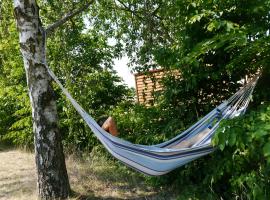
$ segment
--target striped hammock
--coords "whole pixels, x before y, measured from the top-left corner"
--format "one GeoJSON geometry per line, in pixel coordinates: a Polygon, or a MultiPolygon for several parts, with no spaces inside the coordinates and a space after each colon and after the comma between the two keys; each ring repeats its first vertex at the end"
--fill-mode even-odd
{"type": "Polygon", "coordinates": [[[244,113],[248,105],[250,98],[258,79],[258,75],[254,78],[242,88],[227,100],[222,103],[188,129],[170,140],[160,144],[148,146],[146,145],[133,144],[120,138],[115,137],[102,129],[97,123],[73,98],[70,94],[63,86],[53,72],[48,68],[49,73],[78,112],[96,136],[104,146],[114,157],[130,167],[145,174],[155,176],[166,174],[174,169],[205,155],[206,155],[214,151],[215,149],[211,144],[211,138],[219,126],[221,120],[238,116],[244,113]]]}

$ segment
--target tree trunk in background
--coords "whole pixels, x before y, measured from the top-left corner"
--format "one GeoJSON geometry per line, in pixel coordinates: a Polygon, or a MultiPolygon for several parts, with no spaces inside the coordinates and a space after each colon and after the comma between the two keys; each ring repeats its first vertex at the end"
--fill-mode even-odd
{"type": "Polygon", "coordinates": [[[57,124],[58,120],[56,107],[56,103],[53,90],[50,84],[51,83],[51,79],[47,72],[46,67],[44,64],[46,60],[45,51],[45,32],[39,17],[39,9],[35,0],[14,0],[14,11],[19,33],[20,49],[23,56],[24,65],[26,73],[29,90],[29,95],[31,100],[33,123],[33,127],[35,142],[35,155],[38,178],[38,191],[40,199],[51,199],[60,198],[62,199],[68,197],[70,188],[61,141],[61,138],[57,124]]]}

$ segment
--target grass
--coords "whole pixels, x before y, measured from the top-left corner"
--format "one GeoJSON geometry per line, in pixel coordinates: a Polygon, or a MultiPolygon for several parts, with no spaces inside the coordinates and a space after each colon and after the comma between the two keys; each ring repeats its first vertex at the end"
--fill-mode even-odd
{"type": "Polygon", "coordinates": [[[112,160],[100,153],[93,151],[92,155],[84,156],[84,159],[79,159],[75,156],[70,156],[67,160],[67,164],[69,172],[71,185],[73,186],[73,190],[81,195],[90,199],[148,199],[153,197],[157,195],[157,191],[154,188],[147,186],[141,176],[136,172],[127,169],[121,164],[120,166],[112,160]]]}
{"type": "MultiPolygon", "coordinates": [[[[173,199],[166,194],[166,191],[162,191],[149,186],[145,182],[141,175],[133,170],[129,170],[125,167],[100,153],[96,152],[81,159],[74,155],[68,156],[66,161],[70,182],[74,195],[70,199],[74,200],[93,199],[142,199],[146,200],[149,199],[153,200],[158,199],[173,199]]],[[[0,200],[31,200],[36,199],[36,172],[33,153],[28,152],[16,149],[10,149],[0,148],[0,200]]]]}
{"type": "Polygon", "coordinates": [[[35,174],[34,160],[34,156],[31,154],[9,149],[10,150],[5,150],[0,152],[0,197],[1,200],[13,200],[20,199],[24,200],[29,199],[35,199],[35,189],[36,181],[35,176],[32,175],[35,174]]]}

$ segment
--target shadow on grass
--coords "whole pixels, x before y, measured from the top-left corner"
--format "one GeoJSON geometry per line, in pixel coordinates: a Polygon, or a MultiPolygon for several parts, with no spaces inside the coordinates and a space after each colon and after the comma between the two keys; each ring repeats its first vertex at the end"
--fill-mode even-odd
{"type": "Polygon", "coordinates": [[[75,200],[86,200],[91,199],[91,200],[93,199],[94,200],[99,198],[96,198],[93,191],[89,191],[89,193],[85,195],[86,194],[81,194],[75,191],[71,191],[70,197],[75,200]]]}
{"type": "Polygon", "coordinates": [[[68,161],[69,165],[69,173],[71,180],[71,184],[76,192],[73,193],[73,197],[77,200],[99,199],[112,200],[122,200],[126,199],[141,200],[169,200],[173,196],[159,188],[155,188],[146,183],[145,177],[139,173],[133,170],[129,169],[114,159],[100,156],[97,157],[90,157],[90,160],[84,160],[84,162],[72,159],[72,158],[68,161]]]}
{"type": "Polygon", "coordinates": [[[8,151],[13,149],[15,148],[10,145],[5,144],[0,142],[0,152],[3,152],[8,151]]]}
{"type": "MultiPolygon", "coordinates": [[[[95,196],[94,192],[92,191],[87,191],[90,193],[84,194],[83,195],[78,193],[74,191],[72,191],[71,196],[72,199],[77,200],[125,200],[128,198],[112,197],[99,197],[95,196]]],[[[129,198],[127,199],[134,200],[151,200],[156,199],[157,195],[148,195],[150,196],[138,197],[133,198],[129,198]]]]}
{"type": "Polygon", "coordinates": [[[32,146],[18,146],[3,142],[4,141],[0,141],[0,152],[6,152],[14,150],[19,150],[25,152],[34,153],[34,147],[32,146]]]}
{"type": "MultiPolygon", "coordinates": [[[[70,181],[72,188],[75,192],[72,193],[71,200],[103,199],[108,200],[122,200],[126,199],[141,200],[167,200],[172,199],[170,192],[149,186],[146,182],[146,178],[139,173],[129,169],[112,158],[100,154],[95,156],[89,156],[85,159],[81,160],[76,156],[67,159],[67,169],[68,167],[70,181]]],[[[0,156],[1,155],[0,163],[2,161],[5,165],[1,163],[0,168],[0,197],[3,196],[3,199],[9,199],[6,197],[20,197],[24,196],[27,200],[34,199],[36,189],[35,186],[36,179],[33,175],[35,170],[34,163],[34,156],[31,154],[26,154],[19,151],[12,151],[13,148],[9,146],[1,146],[0,156]],[[26,197],[32,195],[30,199],[26,197]]]]}

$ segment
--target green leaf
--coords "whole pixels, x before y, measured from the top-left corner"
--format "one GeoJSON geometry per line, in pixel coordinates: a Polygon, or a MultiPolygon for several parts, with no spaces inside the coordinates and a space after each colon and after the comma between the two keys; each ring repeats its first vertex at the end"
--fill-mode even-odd
{"type": "Polygon", "coordinates": [[[269,157],[270,155],[270,142],[269,142],[265,144],[263,148],[263,152],[265,157],[269,157]]]}

